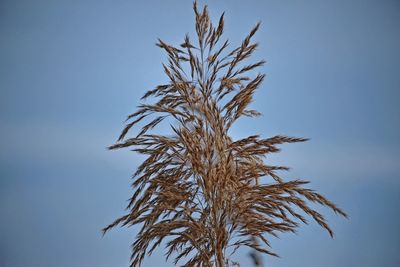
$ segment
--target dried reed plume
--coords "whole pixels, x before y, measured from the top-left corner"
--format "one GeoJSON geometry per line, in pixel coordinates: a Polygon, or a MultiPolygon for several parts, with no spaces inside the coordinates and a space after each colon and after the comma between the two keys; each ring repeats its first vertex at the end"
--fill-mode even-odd
{"type": "Polygon", "coordinates": [[[247,75],[264,64],[263,60],[250,64],[244,64],[259,45],[251,40],[261,24],[256,25],[237,48],[228,51],[228,41],[221,42],[224,26],[224,14],[220,17],[217,27],[212,24],[206,6],[200,11],[195,1],[193,6],[195,17],[195,27],[198,41],[194,43],[186,36],[179,48],[158,40],[157,45],[168,54],[168,64],[163,66],[169,82],[145,93],[142,100],[151,97],[155,100],[155,104],[141,104],[136,112],[127,117],[128,123],[111,149],[128,148],[148,157],[139,167],[133,177],[134,192],[127,207],[128,213],[103,229],[104,233],[118,225],[125,226],[140,225],[141,229],[132,245],[131,266],[140,266],[146,254],[150,255],[161,243],[165,244],[167,260],[172,254],[175,264],[182,261],[185,266],[221,266],[240,265],[229,258],[239,247],[246,246],[270,255],[278,256],[269,249],[268,235],[276,236],[278,232],[295,232],[300,222],[307,223],[305,215],[311,217],[332,236],[333,232],[322,215],[307,205],[312,202],[328,207],[336,213],[346,217],[345,213],[322,195],[303,187],[308,182],[301,180],[285,181],[278,176],[277,171],[289,169],[287,167],[266,165],[263,160],[267,154],[279,151],[278,145],[285,143],[304,142],[306,138],[296,138],[279,135],[264,139],[257,135],[234,141],[229,135],[230,126],[241,116],[255,117],[261,114],[255,110],[248,109],[255,91],[263,81],[265,75],[259,74],[252,78],[247,75]],[[170,136],[148,132],[169,116],[173,121],[170,136]],[[152,116],[135,137],[125,138],[131,127],[152,116]]]}

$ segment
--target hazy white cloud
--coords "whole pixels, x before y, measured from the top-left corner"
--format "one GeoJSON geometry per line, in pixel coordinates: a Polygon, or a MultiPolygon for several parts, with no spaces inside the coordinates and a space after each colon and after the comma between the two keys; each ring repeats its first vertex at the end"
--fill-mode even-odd
{"type": "Polygon", "coordinates": [[[104,130],[84,128],[58,124],[42,123],[30,123],[28,124],[11,125],[1,133],[5,138],[0,139],[0,144],[2,148],[0,152],[0,160],[7,163],[22,163],[28,161],[35,164],[44,165],[61,164],[65,163],[72,164],[92,163],[107,164],[113,168],[131,170],[140,162],[140,156],[130,151],[109,151],[106,147],[114,142],[119,130],[112,129],[104,130]]]}
{"type": "Polygon", "coordinates": [[[313,175],[318,175],[319,179],[323,179],[323,177],[327,177],[331,178],[333,176],[337,179],[364,179],[368,177],[375,176],[382,178],[386,176],[392,176],[400,171],[400,156],[398,152],[390,148],[377,145],[359,145],[316,143],[311,142],[309,143],[294,145],[284,145],[282,151],[271,159],[274,163],[285,164],[292,168],[293,172],[301,174],[305,173],[313,175]]]}
{"type": "MultiPolygon", "coordinates": [[[[67,163],[78,164],[86,163],[101,164],[107,164],[112,168],[132,172],[141,161],[143,157],[128,150],[109,151],[105,147],[115,141],[120,129],[114,129],[108,128],[107,131],[80,127],[70,127],[65,125],[44,123],[15,125],[6,129],[2,134],[6,137],[0,140],[2,148],[0,155],[1,160],[7,162],[22,162],[27,161],[46,165],[67,163]]],[[[308,176],[316,176],[320,179],[333,176],[337,179],[363,179],[367,176],[392,176],[400,171],[400,157],[398,152],[393,149],[376,145],[357,145],[317,143],[313,141],[307,143],[282,145],[282,152],[267,157],[266,161],[272,164],[277,164],[291,167],[291,175],[308,176]]]]}

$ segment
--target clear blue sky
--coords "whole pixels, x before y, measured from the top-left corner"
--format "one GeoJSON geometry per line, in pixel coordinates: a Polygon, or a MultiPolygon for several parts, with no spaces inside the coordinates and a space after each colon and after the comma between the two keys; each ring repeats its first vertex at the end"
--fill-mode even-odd
{"type": "MultiPolygon", "coordinates": [[[[139,104],[138,99],[145,91],[166,80],[161,67],[163,53],[154,45],[157,37],[174,44],[180,44],[186,32],[193,34],[193,17],[190,0],[153,1],[77,1],[2,0],[0,4],[0,147],[0,267],[121,267],[129,265],[130,245],[137,228],[113,230],[102,239],[100,229],[122,214],[130,194],[130,176],[141,159],[133,153],[122,151],[108,151],[104,148],[114,142],[123,126],[123,120],[139,104]]],[[[400,107],[400,3],[396,1],[312,1],[208,1],[213,19],[226,10],[226,36],[237,44],[253,25],[261,19],[262,27],[255,39],[261,43],[255,58],[265,58],[268,63],[262,70],[268,76],[257,94],[253,105],[265,115],[257,120],[242,119],[231,134],[238,136],[260,133],[264,136],[279,134],[310,137],[310,142],[284,146],[282,152],[270,160],[293,167],[287,179],[302,178],[312,181],[311,187],[324,194],[349,213],[350,220],[342,219],[323,209],[336,233],[335,240],[314,224],[302,227],[297,235],[288,234],[271,240],[274,250],[280,254],[280,259],[265,257],[264,262],[267,267],[294,266],[323,267],[395,267],[400,266],[400,151],[400,107]]],[[[160,251],[145,261],[144,266],[167,266],[160,251]]],[[[238,256],[244,267],[250,265],[245,251],[238,256]]]]}

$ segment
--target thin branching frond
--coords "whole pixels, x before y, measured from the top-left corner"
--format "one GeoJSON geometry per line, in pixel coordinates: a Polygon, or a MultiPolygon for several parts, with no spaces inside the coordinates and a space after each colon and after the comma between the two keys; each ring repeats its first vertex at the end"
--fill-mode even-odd
{"type": "Polygon", "coordinates": [[[185,266],[216,266],[239,265],[230,259],[228,254],[243,246],[249,247],[266,254],[277,256],[270,248],[269,237],[286,232],[295,232],[300,223],[308,224],[307,217],[315,221],[333,237],[333,232],[322,215],[310,207],[309,202],[328,207],[336,213],[346,217],[345,213],[329,200],[305,186],[308,182],[301,180],[286,181],[278,175],[278,171],[287,171],[288,167],[267,165],[264,161],[266,155],[280,151],[279,144],[305,142],[307,138],[297,138],[280,135],[266,138],[255,135],[235,141],[229,135],[229,129],[236,120],[242,116],[256,117],[262,114],[255,110],[249,109],[255,90],[259,88],[264,79],[264,74],[249,75],[266,62],[262,60],[254,63],[246,62],[259,45],[252,40],[260,25],[253,27],[239,47],[228,51],[229,40],[222,40],[224,28],[224,13],[215,27],[212,23],[206,6],[200,11],[195,1],[193,8],[195,15],[196,43],[187,34],[179,48],[160,40],[156,43],[168,55],[168,63],[162,66],[169,82],[145,93],[142,100],[152,99],[152,103],[142,103],[136,112],[128,116],[126,125],[116,143],[110,149],[128,148],[147,157],[134,174],[133,181],[134,192],[129,201],[126,214],[103,229],[104,233],[117,225],[124,226],[141,225],[132,247],[131,266],[137,266],[161,244],[166,245],[166,258],[173,257],[175,263],[181,262],[185,266]],[[170,135],[151,133],[167,117],[172,119],[170,135]],[[138,132],[127,139],[128,133],[138,124],[143,124],[138,132]]]}

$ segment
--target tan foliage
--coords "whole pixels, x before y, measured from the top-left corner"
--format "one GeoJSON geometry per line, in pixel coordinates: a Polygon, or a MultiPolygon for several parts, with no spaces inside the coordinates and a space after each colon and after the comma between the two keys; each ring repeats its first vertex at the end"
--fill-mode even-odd
{"type": "Polygon", "coordinates": [[[194,45],[187,34],[179,49],[160,40],[156,43],[168,54],[168,64],[163,67],[170,82],[147,92],[141,100],[151,97],[157,101],[153,104],[141,104],[135,113],[128,116],[128,122],[116,143],[109,149],[126,148],[147,155],[147,159],[139,166],[134,176],[133,186],[135,191],[128,205],[128,213],[103,229],[104,233],[117,225],[128,226],[139,224],[141,228],[132,246],[131,266],[140,266],[146,254],[150,255],[164,240],[168,257],[172,255],[175,263],[184,260],[184,266],[227,266],[237,264],[230,260],[227,254],[242,246],[246,246],[261,252],[276,256],[269,248],[268,234],[274,236],[279,232],[294,232],[300,222],[307,223],[306,214],[333,235],[332,231],[321,214],[308,206],[309,201],[328,207],[339,215],[346,216],[344,212],[320,194],[303,187],[308,182],[300,180],[285,181],[275,173],[288,167],[266,165],[263,160],[265,155],[279,151],[278,144],[302,142],[308,139],[279,136],[264,139],[256,135],[234,141],[229,135],[229,128],[242,115],[251,117],[261,115],[257,111],[248,109],[255,91],[263,81],[265,75],[259,74],[252,78],[245,75],[266,63],[262,61],[247,65],[243,63],[257,49],[257,43],[252,43],[252,38],[261,24],[255,26],[239,47],[227,52],[228,41],[220,42],[224,27],[224,15],[221,16],[217,26],[212,26],[206,5],[200,12],[194,2],[195,24],[198,41],[194,45]],[[176,122],[171,126],[172,134],[168,136],[148,133],[167,117],[172,117],[176,122]],[[135,124],[154,115],[135,137],[126,139],[127,134],[135,124]]]}

